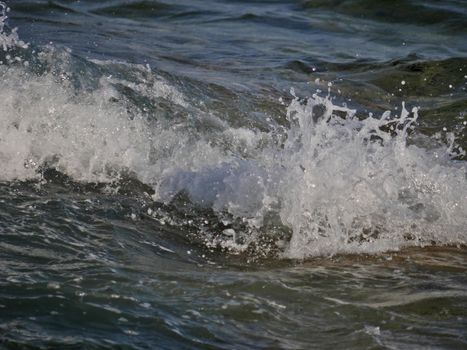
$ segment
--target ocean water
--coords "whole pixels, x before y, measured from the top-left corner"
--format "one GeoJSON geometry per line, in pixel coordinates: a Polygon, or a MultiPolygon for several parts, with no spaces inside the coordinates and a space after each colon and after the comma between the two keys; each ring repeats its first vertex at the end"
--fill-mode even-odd
{"type": "Polygon", "coordinates": [[[11,349],[457,349],[467,348],[467,41],[467,2],[460,0],[288,0],[145,0],[13,0],[0,3],[0,348],[11,349]]]}

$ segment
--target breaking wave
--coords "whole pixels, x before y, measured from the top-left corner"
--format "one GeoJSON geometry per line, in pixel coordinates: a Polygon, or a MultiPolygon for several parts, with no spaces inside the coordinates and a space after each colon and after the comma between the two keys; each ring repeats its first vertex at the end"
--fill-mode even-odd
{"type": "Polygon", "coordinates": [[[298,258],[346,253],[375,253],[410,246],[439,245],[464,245],[467,239],[467,199],[466,162],[455,160],[464,151],[455,145],[455,136],[446,132],[447,145],[415,131],[419,109],[406,110],[405,105],[397,116],[387,112],[380,116],[357,117],[355,111],[337,104],[330,94],[299,98],[291,91],[291,102],[283,108],[287,123],[282,127],[273,121],[269,132],[249,127],[233,127],[219,116],[221,112],[203,110],[167,80],[146,66],[110,61],[86,61],[80,63],[81,75],[95,76],[91,82],[80,82],[74,76],[76,61],[68,50],[46,47],[34,53],[19,41],[15,30],[7,34],[4,25],[7,10],[0,5],[0,43],[3,47],[4,64],[0,66],[0,163],[0,182],[29,180],[44,181],[43,169],[55,169],[77,182],[117,184],[124,176],[133,178],[152,188],[152,200],[168,204],[181,194],[197,207],[212,210],[219,219],[227,222],[226,229],[215,236],[216,242],[239,251],[247,249],[251,242],[275,230],[287,232],[274,241],[280,256],[298,258]],[[157,112],[163,107],[170,116],[162,118],[157,112]],[[109,68],[125,74],[103,74],[109,68]],[[233,226],[232,222],[241,222],[242,226],[233,226]],[[30,55],[31,64],[23,57],[30,55]],[[17,49],[24,53],[14,56],[17,49]]]}

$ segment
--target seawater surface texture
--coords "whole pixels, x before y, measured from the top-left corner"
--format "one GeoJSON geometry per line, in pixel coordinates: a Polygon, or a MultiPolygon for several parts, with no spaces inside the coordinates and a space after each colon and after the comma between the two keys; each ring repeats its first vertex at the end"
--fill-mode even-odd
{"type": "Polygon", "coordinates": [[[467,349],[467,114],[467,2],[462,0],[268,0],[260,1],[226,0],[129,0],[77,1],[13,0],[0,3],[0,349],[467,349]]]}

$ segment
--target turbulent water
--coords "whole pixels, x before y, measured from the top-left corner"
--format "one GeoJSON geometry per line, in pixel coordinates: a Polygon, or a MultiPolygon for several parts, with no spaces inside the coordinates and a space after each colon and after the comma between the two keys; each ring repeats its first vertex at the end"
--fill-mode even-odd
{"type": "Polygon", "coordinates": [[[463,1],[278,0],[74,1],[13,0],[0,5],[0,348],[240,349],[407,349],[459,349],[467,346],[467,138],[467,4],[463,1]]]}

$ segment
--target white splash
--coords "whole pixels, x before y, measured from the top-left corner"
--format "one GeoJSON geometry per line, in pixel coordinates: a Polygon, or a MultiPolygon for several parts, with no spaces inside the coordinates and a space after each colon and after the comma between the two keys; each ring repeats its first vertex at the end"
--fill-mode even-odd
{"type": "Polygon", "coordinates": [[[5,30],[6,26],[6,21],[8,17],[7,14],[10,10],[4,2],[0,2],[0,49],[6,52],[10,49],[15,47],[19,47],[24,49],[28,47],[28,45],[19,39],[17,32],[17,28],[13,28],[9,33],[5,30]]]}
{"type": "Polygon", "coordinates": [[[467,187],[465,162],[452,161],[448,149],[434,149],[430,150],[407,144],[408,133],[418,117],[418,110],[414,107],[411,114],[403,107],[400,116],[391,119],[388,111],[379,119],[371,117],[361,120],[354,117],[354,112],[333,105],[329,98],[314,96],[302,104],[296,98],[289,107],[288,115],[291,122],[296,120],[280,158],[285,170],[279,184],[280,217],[283,223],[293,228],[293,235],[286,253],[290,257],[300,258],[308,256],[364,252],[371,253],[413,245],[424,245],[433,243],[450,244],[465,243],[467,239],[467,187]],[[315,121],[317,110],[324,107],[324,111],[319,119],[315,121]],[[345,112],[345,118],[338,116],[337,112],[345,112]]]}
{"type": "Polygon", "coordinates": [[[408,135],[418,117],[418,108],[413,108],[410,114],[403,105],[401,115],[391,118],[389,111],[380,118],[369,117],[363,120],[356,119],[354,111],[334,105],[330,98],[315,95],[305,101],[295,98],[288,108],[287,116],[291,124],[284,144],[261,149],[253,159],[238,158],[232,160],[226,159],[221,166],[209,167],[193,172],[176,171],[166,178],[164,185],[174,193],[180,190],[188,191],[194,201],[210,205],[219,212],[226,211],[259,228],[268,213],[277,212],[283,224],[290,227],[294,233],[283,255],[290,258],[296,258],[343,253],[375,253],[410,246],[423,246],[433,244],[465,244],[467,240],[467,198],[466,163],[452,160],[452,147],[427,149],[407,144],[408,135]]]}
{"type": "MultiPolygon", "coordinates": [[[[218,213],[227,212],[253,227],[261,227],[266,217],[273,214],[292,230],[292,236],[285,249],[284,256],[294,258],[345,253],[374,253],[408,246],[434,244],[465,244],[467,240],[467,197],[466,162],[451,160],[452,147],[428,149],[407,143],[407,137],[419,114],[415,107],[410,113],[404,108],[399,116],[392,118],[388,111],[380,118],[369,117],[361,121],[355,117],[355,111],[334,105],[329,97],[313,96],[306,100],[294,99],[286,111],[291,126],[282,137],[282,143],[269,134],[243,128],[235,129],[217,117],[217,130],[202,134],[191,129],[188,119],[184,125],[158,122],[147,118],[117,91],[114,84],[120,84],[146,97],[165,98],[178,105],[188,106],[188,99],[159,77],[147,85],[102,76],[98,88],[91,92],[76,91],[69,81],[51,73],[38,76],[19,66],[0,67],[0,181],[7,181],[40,178],[38,170],[43,166],[54,167],[80,182],[113,182],[124,172],[155,188],[155,200],[168,201],[182,189],[200,206],[211,207],[218,213]],[[223,145],[212,141],[223,140],[223,145]]],[[[196,118],[216,119],[214,114],[197,111],[196,118]]],[[[242,233],[236,232],[235,239],[242,233]]]]}
{"type": "Polygon", "coordinates": [[[78,181],[89,182],[111,182],[117,180],[122,172],[134,174],[143,182],[151,184],[163,175],[166,169],[176,166],[196,170],[200,162],[208,165],[211,159],[217,163],[217,151],[208,146],[207,142],[200,139],[196,140],[171,128],[165,129],[156,122],[151,122],[131,110],[131,106],[113,99],[121,97],[106,77],[101,79],[100,87],[91,93],[76,94],[69,81],[53,74],[38,76],[19,67],[10,66],[4,69],[0,68],[0,122],[2,126],[0,133],[0,181],[23,180],[40,177],[38,169],[45,165],[54,167],[78,181]],[[193,152],[200,153],[203,157],[192,157],[193,152]]]}

